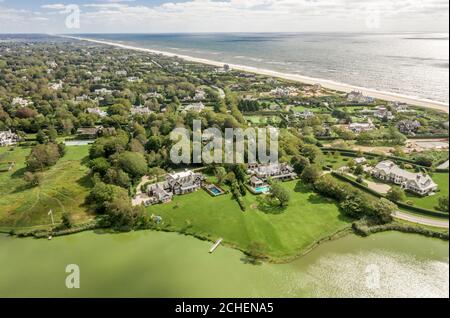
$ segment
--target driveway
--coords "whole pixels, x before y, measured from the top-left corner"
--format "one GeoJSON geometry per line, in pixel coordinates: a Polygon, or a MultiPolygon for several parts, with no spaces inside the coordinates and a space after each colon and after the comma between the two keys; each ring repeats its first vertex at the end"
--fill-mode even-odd
{"type": "Polygon", "coordinates": [[[445,228],[449,229],[449,220],[445,220],[430,218],[424,216],[414,215],[398,211],[393,214],[393,217],[414,223],[436,227],[445,228]]]}
{"type": "MultiPolygon", "coordinates": [[[[387,194],[391,187],[390,185],[384,183],[371,181],[364,179],[364,182],[367,184],[368,188],[369,188],[381,194],[387,194]]],[[[351,176],[356,179],[358,177],[352,174],[348,174],[351,176]]]]}

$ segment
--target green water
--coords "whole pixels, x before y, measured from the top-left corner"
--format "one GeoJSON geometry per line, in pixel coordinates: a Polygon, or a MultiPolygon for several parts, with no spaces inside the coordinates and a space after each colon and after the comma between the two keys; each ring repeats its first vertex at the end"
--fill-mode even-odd
{"type": "Polygon", "coordinates": [[[241,252],[221,246],[212,254],[207,253],[212,244],[178,234],[145,231],[121,234],[99,234],[88,232],[48,240],[20,239],[0,236],[0,297],[80,297],[273,297],[412,297],[449,297],[449,242],[424,237],[393,232],[377,234],[368,238],[361,238],[353,235],[322,245],[307,255],[291,263],[279,265],[273,264],[254,265],[248,264],[241,252]],[[65,284],[67,264],[77,264],[80,268],[80,289],[66,289],[65,284]],[[377,279],[373,280],[374,267],[377,279]]]}

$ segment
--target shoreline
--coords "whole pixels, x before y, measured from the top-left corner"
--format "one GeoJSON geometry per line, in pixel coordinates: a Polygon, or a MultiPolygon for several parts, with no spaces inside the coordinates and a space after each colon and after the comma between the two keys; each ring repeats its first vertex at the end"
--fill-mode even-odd
{"type": "Polygon", "coordinates": [[[413,97],[396,93],[388,92],[341,83],[330,80],[316,78],[294,74],[284,73],[272,70],[264,69],[236,64],[229,64],[225,62],[220,62],[207,59],[172,53],[158,50],[142,48],[119,43],[71,36],[67,35],[56,35],[61,37],[117,47],[136,51],[163,55],[169,57],[177,57],[190,62],[194,62],[219,67],[223,67],[224,64],[228,64],[231,69],[262,75],[275,77],[311,85],[318,84],[325,88],[346,93],[356,90],[361,92],[367,96],[386,101],[406,103],[410,105],[442,111],[449,114],[449,104],[443,102],[435,101],[423,98],[413,97]]]}

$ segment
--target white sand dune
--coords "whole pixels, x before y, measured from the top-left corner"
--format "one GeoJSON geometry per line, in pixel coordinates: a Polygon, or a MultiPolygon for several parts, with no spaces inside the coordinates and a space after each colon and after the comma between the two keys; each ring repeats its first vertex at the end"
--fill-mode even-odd
{"type": "MultiPolygon", "coordinates": [[[[294,74],[284,73],[276,71],[241,65],[226,63],[233,69],[263,75],[275,77],[308,84],[320,84],[322,87],[342,92],[360,91],[365,95],[382,100],[396,102],[403,102],[412,105],[439,110],[449,114],[449,104],[441,102],[394,93],[340,83],[329,80],[310,77],[294,74]]],[[[159,54],[170,57],[177,57],[187,61],[201,63],[219,67],[223,67],[224,62],[213,61],[208,59],[199,58],[151,49],[141,48],[114,42],[104,41],[78,37],[63,35],[60,36],[78,40],[113,46],[142,52],[146,52],[155,54],[159,54]]]]}

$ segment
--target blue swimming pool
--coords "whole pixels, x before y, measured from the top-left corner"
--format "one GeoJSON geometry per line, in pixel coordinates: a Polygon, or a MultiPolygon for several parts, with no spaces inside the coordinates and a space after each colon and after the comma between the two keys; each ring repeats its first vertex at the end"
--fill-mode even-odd
{"type": "Polygon", "coordinates": [[[216,187],[212,187],[209,189],[213,195],[217,196],[223,193],[222,192],[222,191],[216,187]]]}
{"type": "Polygon", "coordinates": [[[270,187],[268,186],[262,186],[264,187],[259,187],[255,188],[255,191],[258,193],[264,193],[269,191],[270,189],[270,187]]]}

